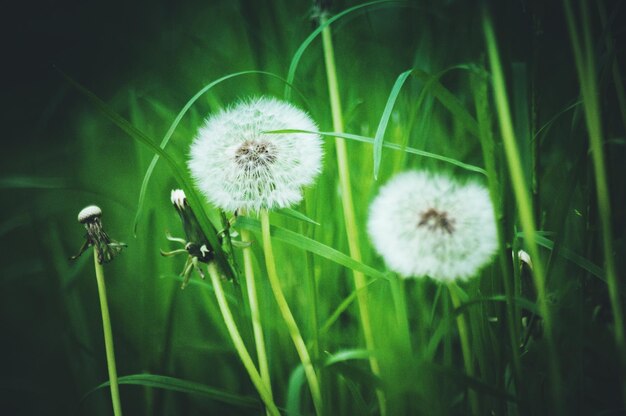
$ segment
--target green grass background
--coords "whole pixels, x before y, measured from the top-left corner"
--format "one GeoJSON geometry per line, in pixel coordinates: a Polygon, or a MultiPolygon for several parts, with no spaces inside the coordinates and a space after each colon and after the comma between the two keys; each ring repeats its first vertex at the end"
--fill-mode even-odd
{"type": "MultiPolygon", "coordinates": [[[[428,280],[403,281],[410,335],[399,327],[391,282],[380,278],[369,285],[369,304],[382,374],[373,378],[367,363],[357,305],[353,301],[324,332],[319,330],[354,289],[351,269],[277,240],[274,246],[279,273],[287,298],[320,371],[327,414],[377,414],[376,385],[388,395],[389,414],[468,414],[467,388],[475,390],[482,414],[624,414],[623,383],[607,280],[606,260],[596,186],[585,115],[595,108],[601,127],[612,213],[610,223],[618,289],[625,265],[625,109],[620,103],[624,63],[623,2],[573,2],[575,33],[588,38],[593,54],[582,77],[599,101],[595,106],[582,96],[563,2],[485,2],[484,7],[493,22],[506,84],[516,142],[533,209],[547,282],[546,303],[552,317],[555,351],[551,351],[539,321],[531,332],[520,322],[538,309],[532,275],[507,259],[512,249],[526,248],[500,132],[483,27],[483,7],[476,2],[453,0],[379,4],[350,14],[332,24],[338,76],[347,133],[374,137],[396,78],[407,69],[416,68],[399,93],[383,140],[486,168],[482,143],[492,143],[497,193],[501,199],[507,275],[496,260],[462,288],[470,305],[462,308],[470,328],[475,377],[465,376],[453,309],[446,289],[428,280]],[[506,276],[518,301],[508,309],[514,319],[509,322],[504,297],[506,276]],[[527,341],[522,349],[511,348],[510,330],[527,341]],[[559,381],[555,395],[549,366],[557,360],[559,381]],[[317,283],[317,304],[311,303],[310,273],[317,283]],[[520,356],[520,374],[515,378],[514,356],[520,356]],[[319,331],[319,345],[311,344],[319,331]]],[[[162,159],[152,174],[134,235],[133,229],[141,184],[154,152],[115,126],[52,67],[67,73],[158,144],[185,103],[204,86],[225,75],[248,70],[267,71],[285,79],[295,51],[315,28],[308,1],[104,2],[89,4],[68,2],[61,4],[44,3],[12,13],[5,81],[0,182],[0,335],[0,412],[4,414],[111,414],[110,395],[105,387],[86,394],[108,379],[95,279],[90,255],[68,262],[81,245],[84,231],[75,218],[81,207],[95,202],[104,210],[103,223],[112,237],[130,245],[106,270],[119,376],[150,373],[180,379],[178,392],[143,384],[121,386],[121,400],[127,415],[261,414],[260,401],[229,340],[210,285],[194,276],[188,289],[179,290],[183,258],[165,259],[158,250],[172,248],[164,232],[182,236],[182,228],[169,200],[170,189],[180,186],[162,159]]],[[[259,234],[253,234],[257,278],[276,403],[293,414],[314,413],[299,362],[268,286],[259,234]]],[[[364,227],[370,201],[393,174],[409,168],[444,170],[461,179],[487,177],[441,161],[383,148],[378,181],[374,180],[373,145],[348,141],[349,159],[364,263],[384,273],[386,267],[369,245],[364,227]]],[[[348,254],[333,138],[326,138],[324,171],[298,210],[319,223],[315,226],[274,213],[271,222],[348,254]]],[[[269,75],[247,74],[222,82],[198,99],[176,128],[165,151],[183,167],[189,144],[203,118],[240,98],[262,95],[284,96],[285,83],[269,75]]],[[[333,131],[321,42],[318,36],[305,51],[295,73],[293,102],[310,113],[324,132],[333,131]]],[[[238,288],[226,284],[248,349],[254,351],[249,313],[238,288]]],[[[334,14],[359,3],[339,1],[330,6],[334,14]]]]}

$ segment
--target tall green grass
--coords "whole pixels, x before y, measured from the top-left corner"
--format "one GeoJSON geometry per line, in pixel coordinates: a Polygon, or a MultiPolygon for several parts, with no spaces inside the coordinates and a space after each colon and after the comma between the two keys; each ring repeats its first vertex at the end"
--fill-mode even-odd
{"type": "Polygon", "coordinates": [[[0,169],[0,189],[5,197],[0,224],[3,280],[0,305],[4,342],[1,408],[20,414],[112,414],[95,284],[85,258],[69,265],[67,259],[83,242],[74,214],[89,202],[102,206],[107,231],[130,246],[106,268],[122,408],[126,414],[318,414],[606,414],[623,412],[623,292],[619,271],[624,269],[624,137],[620,8],[608,1],[597,7],[576,1],[523,8],[517,3],[486,2],[484,10],[462,1],[413,3],[389,1],[332,3],[328,16],[311,20],[307,4],[278,1],[179,5],[171,11],[160,3],[146,4],[146,19],[165,19],[146,35],[126,26],[120,29],[129,51],[106,47],[101,52],[124,70],[82,73],[76,59],[56,63],[60,71],[48,70],[59,95],[38,92],[49,101],[50,122],[22,126],[25,145],[17,144],[0,169]],[[169,198],[171,188],[183,188],[210,243],[219,249],[216,231],[223,227],[220,215],[195,188],[185,166],[189,144],[204,117],[241,98],[260,95],[285,97],[312,114],[325,141],[324,170],[300,206],[260,219],[252,215],[239,215],[232,228],[252,243],[247,249],[234,248],[236,268],[230,269],[228,246],[217,250],[217,264],[235,279],[221,281],[214,272],[205,282],[196,273],[187,289],[180,291],[181,258],[161,258],[158,249],[171,250],[165,234],[184,235],[169,198]],[[373,250],[365,231],[369,203],[387,179],[407,169],[445,170],[456,177],[484,182],[488,186],[498,222],[498,256],[471,281],[447,289],[427,279],[400,280],[373,250]],[[519,249],[531,255],[532,268],[520,260],[519,249]],[[280,306],[275,300],[277,286],[285,296],[280,306]],[[293,321],[285,326],[286,304],[293,321]]]}

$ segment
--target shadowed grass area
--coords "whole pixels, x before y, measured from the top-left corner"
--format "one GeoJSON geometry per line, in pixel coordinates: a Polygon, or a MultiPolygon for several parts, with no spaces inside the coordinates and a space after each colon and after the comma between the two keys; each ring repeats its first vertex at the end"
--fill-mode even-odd
{"type": "Polygon", "coordinates": [[[8,414],[112,414],[102,324],[89,251],[75,262],[67,260],[80,249],[84,231],[74,218],[84,205],[99,204],[107,231],[129,247],[104,267],[122,409],[128,415],[262,414],[268,402],[268,414],[425,414],[434,415],[619,414],[624,411],[626,373],[622,279],[626,264],[625,128],[623,79],[624,9],[620,2],[571,0],[549,3],[484,2],[483,7],[459,0],[445,2],[339,1],[322,10],[300,2],[113,3],[62,8],[47,6],[23,14],[23,24],[11,23],[16,44],[10,47],[4,116],[5,148],[0,157],[0,250],[2,331],[0,409],[8,414]],[[195,187],[186,166],[189,146],[204,118],[240,99],[265,95],[285,98],[309,113],[318,124],[325,151],[323,171],[298,207],[271,213],[264,223],[252,212],[232,219],[233,240],[245,233],[248,249],[221,243],[222,216],[195,187]],[[478,181],[488,188],[497,221],[498,253],[472,280],[445,287],[427,278],[400,280],[373,249],[366,230],[369,204],[391,177],[408,169],[443,171],[462,181],[478,181]],[[169,197],[171,189],[182,188],[227,280],[192,273],[188,288],[180,290],[184,256],[163,258],[158,251],[177,248],[165,235],[185,236],[169,197]],[[245,275],[254,276],[256,299],[250,296],[245,275]],[[279,288],[284,294],[280,307],[274,298],[279,288]]]}

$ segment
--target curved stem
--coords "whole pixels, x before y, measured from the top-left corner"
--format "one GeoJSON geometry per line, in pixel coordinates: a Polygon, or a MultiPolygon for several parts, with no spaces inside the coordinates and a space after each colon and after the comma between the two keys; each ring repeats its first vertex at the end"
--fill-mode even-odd
{"type": "MultiPolygon", "coordinates": [[[[341,190],[342,204],[350,254],[352,258],[358,261],[362,260],[351,187],[346,143],[344,139],[336,137],[335,142],[341,190]]],[[[324,54],[334,131],[340,133],[344,132],[343,118],[334,55],[334,51],[330,26],[326,26],[322,32],[323,50],[324,54]]],[[[363,273],[354,271],[353,275],[358,298],[358,303],[365,342],[367,349],[373,352],[375,347],[368,304],[367,279],[363,273]]],[[[377,389],[376,392],[380,410],[381,416],[386,416],[386,397],[381,389],[377,389]]],[[[370,367],[373,374],[380,378],[380,367],[377,357],[373,354],[369,356],[370,367]]],[[[320,20],[320,24],[324,24],[328,18],[323,14],[320,20]]]]}
{"type": "MultiPolygon", "coordinates": [[[[472,360],[471,348],[469,340],[469,333],[468,326],[463,313],[461,311],[456,318],[465,369],[467,376],[473,377],[474,375],[472,360]]],[[[454,283],[449,283],[448,287],[453,306],[456,310],[461,306],[461,302],[457,292],[458,289],[454,283]]],[[[473,415],[478,415],[479,413],[478,401],[475,392],[470,388],[468,392],[471,409],[473,415]]]]}
{"type": "Polygon", "coordinates": [[[272,415],[279,416],[280,414],[272,398],[261,377],[257,371],[238,330],[229,307],[224,293],[219,274],[214,263],[209,263],[208,270],[221,313],[234,346],[241,360],[260,396],[266,406],[267,412],[272,415]]]}
{"type": "Polygon", "coordinates": [[[103,266],[98,261],[98,255],[96,247],[94,245],[94,262],[102,316],[105,346],[110,385],[111,395],[114,413],[115,416],[121,416],[122,412],[117,375],[112,332],[110,317],[108,306],[103,266]]]}
{"type": "Polygon", "coordinates": [[[282,316],[296,349],[304,370],[309,386],[314,406],[318,415],[322,415],[322,402],[319,381],[311,361],[310,356],[295,320],[282,290],[277,273],[271,240],[270,231],[269,215],[267,210],[261,210],[261,216],[262,234],[267,272],[270,285],[282,316]]]}
{"type": "MultiPolygon", "coordinates": [[[[248,247],[243,249],[244,270],[252,323],[261,378],[265,384],[269,392],[270,397],[273,397],[269,368],[265,345],[263,330],[262,326],[256,288],[251,249],[248,247]]],[[[240,232],[243,243],[250,242],[250,235],[247,230],[243,229],[240,232]]]]}

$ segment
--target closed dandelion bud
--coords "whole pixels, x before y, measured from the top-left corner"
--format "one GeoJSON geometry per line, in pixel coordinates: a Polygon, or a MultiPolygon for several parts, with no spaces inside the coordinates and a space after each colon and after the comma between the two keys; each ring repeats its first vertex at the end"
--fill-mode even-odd
{"type": "Polygon", "coordinates": [[[264,208],[269,210],[288,207],[302,200],[302,187],[312,184],[321,170],[322,152],[322,143],[319,135],[306,133],[264,133],[275,130],[298,130],[317,131],[317,126],[306,113],[287,103],[271,98],[259,98],[240,103],[208,118],[200,129],[191,146],[188,164],[191,174],[200,190],[213,205],[227,211],[243,210],[257,212],[264,208]]]}
{"type": "Polygon", "coordinates": [[[381,254],[389,268],[405,277],[418,277],[427,276],[440,282],[449,282],[471,278],[491,260],[497,248],[497,238],[495,220],[492,206],[487,189],[478,183],[470,182],[461,184],[444,175],[421,172],[406,172],[395,177],[381,189],[379,194],[371,204],[368,222],[368,232],[375,249],[381,254]]]}
{"type": "Polygon", "coordinates": [[[80,211],[77,218],[79,223],[83,224],[87,230],[86,239],[78,254],[70,258],[73,260],[77,258],[89,247],[93,245],[96,249],[99,264],[110,262],[127,244],[118,242],[108,236],[103,227],[101,222],[102,212],[98,206],[92,205],[84,208],[80,211]]]}

